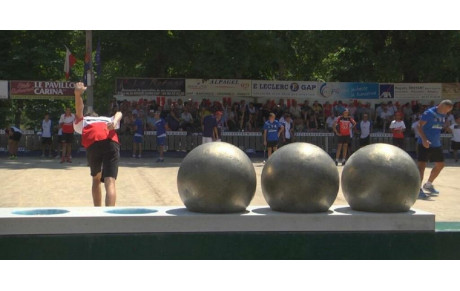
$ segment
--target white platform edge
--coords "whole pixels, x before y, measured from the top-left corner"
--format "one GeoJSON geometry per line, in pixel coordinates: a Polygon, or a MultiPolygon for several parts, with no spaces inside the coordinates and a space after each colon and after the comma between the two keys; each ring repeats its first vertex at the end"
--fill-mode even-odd
{"type": "Polygon", "coordinates": [[[243,214],[203,214],[189,212],[182,206],[159,207],[155,206],[103,208],[87,207],[18,208],[0,208],[0,235],[64,234],[129,233],[170,233],[193,232],[316,232],[387,231],[435,231],[435,214],[415,209],[405,213],[370,213],[353,211],[347,205],[331,207],[330,211],[326,213],[306,214],[296,214],[275,212],[266,206],[254,207],[248,207],[248,212],[243,214]],[[68,213],[53,215],[18,215],[11,212],[32,209],[60,209],[69,211],[68,213]],[[147,214],[109,214],[104,211],[114,209],[154,209],[158,212],[147,214]]]}

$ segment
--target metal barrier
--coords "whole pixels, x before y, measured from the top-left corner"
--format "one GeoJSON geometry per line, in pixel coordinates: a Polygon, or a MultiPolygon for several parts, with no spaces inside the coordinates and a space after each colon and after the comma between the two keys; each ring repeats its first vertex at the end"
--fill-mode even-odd
{"type": "MultiPolygon", "coordinates": [[[[264,147],[261,132],[222,132],[222,141],[230,143],[238,147],[243,150],[251,149],[257,151],[263,151],[264,147]]],[[[171,131],[167,133],[165,150],[172,151],[189,151],[202,143],[202,137],[201,133],[192,133],[188,134],[184,131],[176,132],[171,131]]],[[[337,139],[333,133],[296,133],[292,141],[299,142],[306,142],[314,144],[320,147],[330,153],[336,151],[337,145],[337,139]]],[[[19,146],[19,151],[32,151],[41,149],[41,141],[39,136],[30,131],[25,131],[20,141],[19,146]]],[[[146,131],[144,137],[143,150],[157,150],[156,135],[156,131],[146,131]]],[[[385,143],[392,144],[392,133],[372,133],[370,139],[370,143],[385,143]]],[[[132,150],[133,142],[133,136],[120,134],[119,137],[121,145],[121,150],[132,150]]],[[[451,134],[441,134],[442,149],[446,152],[450,150],[450,146],[451,134]]],[[[406,151],[413,152],[416,148],[416,140],[412,137],[405,137],[405,147],[406,151]]],[[[6,150],[8,137],[0,132],[0,150],[6,150]]],[[[76,133],[73,148],[75,150],[79,149],[81,142],[81,136],[76,133]]],[[[355,136],[352,140],[352,145],[353,149],[359,149],[359,138],[355,136]]],[[[57,150],[58,144],[58,139],[56,134],[53,138],[53,148],[57,150]]]]}

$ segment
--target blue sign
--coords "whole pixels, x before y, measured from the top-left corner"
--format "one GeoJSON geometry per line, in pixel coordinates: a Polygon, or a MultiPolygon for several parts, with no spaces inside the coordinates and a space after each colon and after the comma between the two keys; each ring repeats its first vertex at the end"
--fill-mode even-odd
{"type": "Polygon", "coordinates": [[[379,83],[348,83],[332,82],[330,83],[322,83],[319,89],[319,93],[321,97],[329,99],[379,99],[379,83]]]}

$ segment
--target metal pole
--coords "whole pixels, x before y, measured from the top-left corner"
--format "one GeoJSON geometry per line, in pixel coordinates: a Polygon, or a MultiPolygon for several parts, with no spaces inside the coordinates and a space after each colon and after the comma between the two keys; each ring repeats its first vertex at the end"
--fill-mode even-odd
{"type": "Polygon", "coordinates": [[[93,111],[93,92],[94,80],[93,76],[92,55],[92,31],[87,29],[86,34],[86,56],[90,59],[88,60],[84,60],[88,62],[89,67],[87,73],[87,91],[86,89],[87,97],[87,106],[89,111],[93,111]]]}

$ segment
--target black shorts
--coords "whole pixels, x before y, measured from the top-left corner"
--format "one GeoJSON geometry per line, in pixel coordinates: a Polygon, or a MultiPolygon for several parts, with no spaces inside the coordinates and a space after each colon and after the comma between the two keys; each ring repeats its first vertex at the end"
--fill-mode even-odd
{"type": "Polygon", "coordinates": [[[43,144],[50,145],[52,144],[52,138],[50,137],[42,137],[41,139],[41,143],[43,144]]]}
{"type": "Polygon", "coordinates": [[[367,138],[360,138],[359,141],[360,147],[362,147],[366,146],[370,144],[370,136],[365,137],[367,138]]]}
{"type": "Polygon", "coordinates": [[[427,161],[434,162],[444,162],[444,156],[443,152],[442,147],[435,147],[425,148],[422,144],[418,144],[418,161],[421,162],[429,162],[427,161]]]}
{"type": "Polygon", "coordinates": [[[404,148],[404,138],[393,138],[393,145],[398,147],[402,149],[404,148]]]}
{"type": "Polygon", "coordinates": [[[278,141],[267,141],[267,148],[271,148],[278,147],[278,141]]]}
{"type": "Polygon", "coordinates": [[[460,150],[460,142],[451,141],[451,146],[452,150],[460,150]]]}
{"type": "Polygon", "coordinates": [[[9,139],[16,141],[20,141],[20,139],[22,136],[23,135],[19,132],[14,132],[12,136],[9,137],[9,139]]]}
{"type": "Polygon", "coordinates": [[[101,181],[104,182],[104,178],[107,177],[117,178],[119,162],[119,154],[120,148],[119,144],[113,141],[107,139],[93,143],[90,147],[87,148],[87,160],[90,167],[91,176],[95,176],[102,171],[101,181]]]}
{"type": "Polygon", "coordinates": [[[67,143],[69,144],[73,143],[74,139],[74,134],[72,133],[63,133],[62,136],[62,141],[63,143],[67,143]]]}
{"type": "Polygon", "coordinates": [[[338,136],[337,139],[338,144],[346,144],[350,143],[351,139],[349,135],[341,135],[343,136],[338,136]]]}

